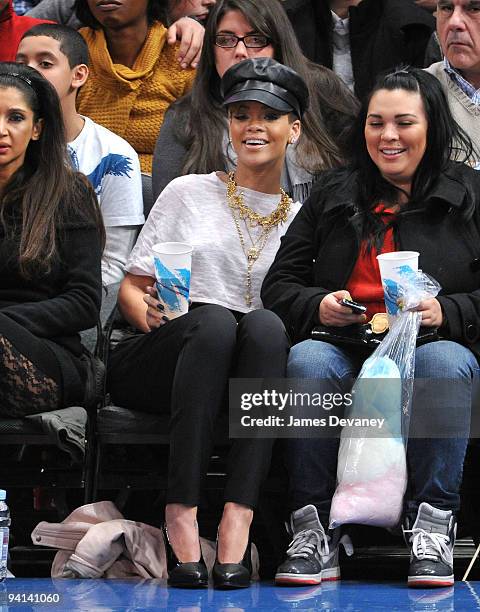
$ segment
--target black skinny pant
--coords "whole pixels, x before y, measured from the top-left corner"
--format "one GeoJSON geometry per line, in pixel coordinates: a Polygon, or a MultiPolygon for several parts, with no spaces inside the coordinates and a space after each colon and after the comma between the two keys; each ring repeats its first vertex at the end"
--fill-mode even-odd
{"type": "MultiPolygon", "coordinates": [[[[257,310],[243,316],[239,323],[228,309],[215,305],[203,305],[149,333],[126,339],[112,353],[108,373],[108,383],[112,398],[118,404],[135,410],[170,413],[170,446],[167,503],[180,503],[195,506],[199,504],[202,486],[213,446],[214,425],[220,410],[226,406],[228,377],[254,378],[269,377],[284,377],[289,347],[289,341],[282,323],[274,313],[264,310],[257,310]]],[[[269,469],[273,439],[234,439],[229,455],[225,500],[256,507],[260,489],[269,469]]]]}

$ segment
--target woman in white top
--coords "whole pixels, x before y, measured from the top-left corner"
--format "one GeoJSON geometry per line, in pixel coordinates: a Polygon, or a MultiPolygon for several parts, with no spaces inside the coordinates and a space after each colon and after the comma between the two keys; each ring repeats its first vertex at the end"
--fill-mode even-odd
{"type": "MultiPolygon", "coordinates": [[[[300,135],[300,119],[308,103],[308,90],[300,75],[270,58],[258,58],[239,63],[225,73],[221,86],[228,111],[231,142],[239,158],[235,174],[192,175],[176,178],[162,193],[153,208],[127,264],[127,274],[120,289],[119,304],[124,317],[142,333],[123,341],[113,352],[108,374],[110,392],[122,405],[151,412],[163,411],[170,414],[170,450],[165,528],[169,584],[176,586],[207,586],[208,576],[200,551],[196,518],[201,490],[212,449],[214,421],[226,403],[228,378],[278,378],[284,376],[289,342],[281,321],[272,312],[261,309],[260,287],[285,232],[299,208],[279,186],[287,146],[300,135]],[[154,288],[155,276],[151,248],[154,243],[179,240],[193,245],[190,297],[192,304],[187,314],[169,321],[154,288]]],[[[214,585],[221,588],[249,586],[251,574],[249,530],[259,493],[270,464],[272,439],[234,439],[230,451],[224,510],[218,531],[217,558],[213,572],[214,585]]]]}

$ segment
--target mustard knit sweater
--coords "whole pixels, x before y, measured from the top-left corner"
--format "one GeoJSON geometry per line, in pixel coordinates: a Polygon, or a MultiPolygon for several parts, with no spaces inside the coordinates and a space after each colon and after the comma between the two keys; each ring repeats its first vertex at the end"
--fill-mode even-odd
{"type": "Polygon", "coordinates": [[[167,29],[157,21],[149,30],[146,40],[132,68],[112,62],[103,31],[83,28],[79,31],[87,43],[90,56],[90,75],[86,83],[81,89],[78,99],[78,108],[79,112],[114,132],[129,142],[139,155],[142,172],[151,173],[154,147],[166,111],[170,104],[190,90],[195,74],[194,69],[183,70],[177,60],[178,46],[166,44],[167,29]]]}

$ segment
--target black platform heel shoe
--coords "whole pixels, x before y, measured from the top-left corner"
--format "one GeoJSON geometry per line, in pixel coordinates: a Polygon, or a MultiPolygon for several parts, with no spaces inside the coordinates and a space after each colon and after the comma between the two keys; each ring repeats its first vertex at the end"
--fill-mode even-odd
{"type": "Polygon", "coordinates": [[[248,542],[243,558],[240,563],[218,563],[218,541],[217,539],[217,553],[215,562],[212,571],[213,584],[216,589],[228,589],[245,588],[250,586],[252,572],[251,551],[251,541],[248,542]]]}
{"type": "Polygon", "coordinates": [[[176,556],[170,543],[166,526],[165,524],[162,529],[165,546],[168,576],[168,583],[170,586],[184,588],[204,588],[208,586],[208,572],[201,551],[200,552],[200,560],[197,562],[189,562],[181,563],[176,556]]]}

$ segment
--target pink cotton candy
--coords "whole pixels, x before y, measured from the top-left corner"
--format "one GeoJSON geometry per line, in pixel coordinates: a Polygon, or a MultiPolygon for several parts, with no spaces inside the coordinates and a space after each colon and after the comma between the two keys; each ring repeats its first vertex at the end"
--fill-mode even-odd
{"type": "Polygon", "coordinates": [[[345,484],[339,483],[332,501],[330,516],[330,529],[342,524],[353,523],[369,525],[388,528],[397,525],[401,516],[403,504],[403,496],[407,479],[405,458],[403,455],[403,462],[400,458],[395,464],[391,464],[381,477],[370,480],[359,480],[355,483],[345,484]]]}

